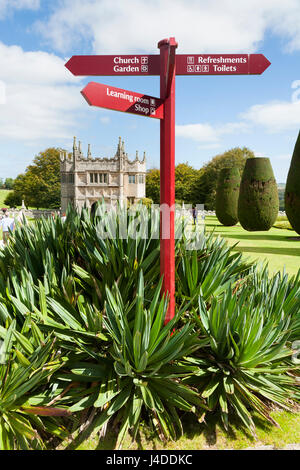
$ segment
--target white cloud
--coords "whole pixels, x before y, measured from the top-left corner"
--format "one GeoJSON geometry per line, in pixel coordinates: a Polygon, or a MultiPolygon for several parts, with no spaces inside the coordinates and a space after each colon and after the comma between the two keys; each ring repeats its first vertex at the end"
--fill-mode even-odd
{"type": "Polygon", "coordinates": [[[242,122],[235,123],[228,123],[216,126],[207,123],[203,124],[201,123],[194,124],[176,125],[175,130],[176,136],[185,138],[193,140],[199,142],[210,144],[210,149],[213,144],[213,146],[217,145],[220,139],[224,135],[229,134],[233,134],[236,132],[246,132],[248,128],[247,124],[242,122]]]}
{"type": "Polygon", "coordinates": [[[51,85],[66,83],[79,83],[80,79],[73,77],[64,65],[64,61],[56,55],[41,51],[26,52],[19,46],[7,46],[0,42],[0,60],[1,64],[0,73],[0,79],[9,83],[23,83],[32,84],[32,85],[41,83],[51,85]]]}
{"type": "Polygon", "coordinates": [[[39,8],[40,6],[40,0],[0,0],[0,18],[2,18],[9,12],[13,10],[17,10],[26,9],[35,10],[39,8]]]}
{"type": "Polygon", "coordinates": [[[217,149],[221,147],[222,146],[220,142],[218,143],[202,144],[197,147],[199,149],[208,150],[217,149]]]}
{"type": "Polygon", "coordinates": [[[261,126],[270,132],[280,132],[293,129],[300,127],[300,101],[275,101],[264,104],[259,104],[251,106],[249,110],[241,114],[242,119],[246,120],[251,124],[261,126]]]}
{"type": "MultiPolygon", "coordinates": [[[[224,135],[234,134],[244,132],[253,132],[259,127],[270,133],[281,133],[300,128],[300,100],[296,100],[292,99],[292,101],[274,101],[267,103],[254,105],[244,112],[239,115],[240,120],[236,122],[214,125],[207,123],[188,124],[182,125],[176,125],[176,136],[185,138],[202,143],[201,148],[216,148],[224,135]]],[[[279,156],[275,158],[282,158],[283,160],[284,156],[279,156]]]]}
{"type": "Polygon", "coordinates": [[[39,51],[35,52],[25,52],[19,47],[0,44],[0,81],[5,84],[5,103],[0,105],[0,137],[15,140],[20,140],[28,141],[32,140],[54,138],[61,139],[70,137],[73,133],[72,129],[76,124],[80,112],[86,109],[84,101],[80,93],[81,87],[78,80],[65,70],[64,61],[55,55],[39,51]]]}
{"type": "Polygon", "coordinates": [[[289,51],[300,49],[300,0],[249,0],[240,3],[235,0],[192,0],[188,2],[184,0],[133,0],[129,1],[119,0],[84,0],[62,0],[47,20],[36,25],[37,29],[60,51],[69,51],[84,41],[92,41],[93,50],[97,53],[157,52],[157,42],[164,37],[175,36],[179,43],[179,52],[201,53],[252,52],[256,51],[266,32],[270,31],[284,39],[289,51]]]}
{"type": "Polygon", "coordinates": [[[106,116],[102,116],[104,117],[100,117],[100,122],[103,124],[109,124],[111,120],[110,117],[106,116]]]}

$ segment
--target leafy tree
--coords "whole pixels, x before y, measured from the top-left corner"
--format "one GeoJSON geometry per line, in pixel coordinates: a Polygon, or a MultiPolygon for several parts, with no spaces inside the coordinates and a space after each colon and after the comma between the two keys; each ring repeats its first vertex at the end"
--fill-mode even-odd
{"type": "MultiPolygon", "coordinates": [[[[199,202],[198,195],[198,180],[203,170],[197,170],[195,169],[187,163],[180,163],[175,168],[175,197],[178,202],[195,203],[199,202]]],[[[152,169],[148,171],[146,179],[146,197],[152,199],[154,203],[159,204],[160,202],[160,170],[156,169],[152,169]]]]}
{"type": "Polygon", "coordinates": [[[235,147],[221,154],[217,155],[209,162],[203,166],[203,174],[199,176],[198,187],[199,201],[201,198],[204,204],[205,202],[206,209],[212,210],[215,209],[215,205],[216,191],[219,173],[221,169],[235,167],[239,168],[241,175],[242,173],[247,159],[255,156],[253,152],[246,147],[241,148],[239,147],[235,147]]]}
{"type": "Polygon", "coordinates": [[[176,199],[182,201],[189,203],[194,203],[199,202],[196,197],[195,190],[197,180],[201,171],[195,169],[187,163],[181,163],[176,166],[175,171],[175,191],[176,199]]]}
{"type": "Polygon", "coordinates": [[[2,178],[0,178],[0,189],[4,189],[4,183],[2,178]]]}
{"type": "Polygon", "coordinates": [[[160,170],[158,169],[151,169],[147,171],[146,180],[146,197],[152,199],[153,203],[158,204],[160,203],[160,170]]]}
{"type": "Polygon", "coordinates": [[[22,203],[22,199],[20,195],[15,193],[15,191],[10,191],[8,195],[6,197],[4,201],[4,204],[9,206],[10,207],[16,207],[21,205],[22,203]]]}
{"type": "Polygon", "coordinates": [[[278,186],[279,205],[279,210],[281,211],[285,211],[285,187],[278,186]]]}
{"type": "Polygon", "coordinates": [[[10,190],[13,189],[13,185],[14,181],[13,178],[6,178],[5,181],[5,188],[10,190]]]}
{"type": "Polygon", "coordinates": [[[60,206],[60,168],[59,149],[55,148],[49,148],[44,151],[39,153],[34,159],[32,164],[28,166],[24,174],[20,174],[15,180],[13,185],[14,195],[24,200],[26,205],[41,208],[39,207],[56,208],[60,206]]]}

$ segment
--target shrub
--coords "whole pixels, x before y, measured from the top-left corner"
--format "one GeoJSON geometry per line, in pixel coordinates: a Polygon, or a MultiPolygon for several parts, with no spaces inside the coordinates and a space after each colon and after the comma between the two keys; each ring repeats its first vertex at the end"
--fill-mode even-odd
{"type": "Polygon", "coordinates": [[[218,181],[216,196],[216,215],[221,224],[227,226],[231,226],[235,225],[238,221],[238,202],[240,182],[241,180],[239,168],[235,167],[236,168],[225,168],[220,171],[218,181]]]}
{"type": "Polygon", "coordinates": [[[6,197],[4,201],[4,204],[9,206],[10,207],[16,207],[21,205],[22,204],[22,200],[21,196],[20,196],[13,191],[10,191],[6,197]]]}
{"type": "Polygon", "coordinates": [[[207,399],[207,403],[211,411],[220,412],[223,424],[227,430],[230,416],[237,415],[244,425],[254,434],[255,427],[250,411],[255,411],[272,424],[277,425],[269,413],[272,409],[269,402],[292,411],[292,404],[297,398],[297,384],[296,377],[291,373],[298,368],[291,363],[292,348],[289,340],[294,326],[291,313],[288,308],[284,311],[279,308],[269,309],[265,302],[259,301],[256,296],[250,297],[246,290],[234,295],[230,287],[220,302],[213,297],[210,308],[199,298],[199,313],[195,314],[195,319],[200,329],[201,336],[209,338],[209,347],[198,351],[193,359],[187,360],[185,364],[192,364],[199,368],[195,375],[184,379],[184,383],[197,387],[202,398],[207,399]]]}
{"type": "Polygon", "coordinates": [[[151,207],[152,203],[153,205],[153,200],[149,198],[146,198],[146,197],[142,199],[142,203],[147,207],[151,207]]]}
{"type": "MultiPolygon", "coordinates": [[[[208,411],[220,412],[225,425],[236,415],[254,432],[253,409],[274,424],[269,412],[269,401],[288,409],[300,398],[294,380],[300,368],[291,362],[292,342],[300,338],[300,274],[291,278],[281,272],[271,278],[267,270],[244,262],[239,253],[232,253],[224,240],[202,232],[197,235],[197,249],[188,250],[183,240],[176,240],[176,292],[177,312],[175,319],[164,326],[167,300],[161,297],[161,284],[159,264],[159,242],[157,238],[129,237],[102,238],[100,228],[104,221],[108,230],[113,230],[114,213],[109,213],[102,202],[92,218],[85,209],[80,215],[70,208],[63,224],[60,218],[39,220],[32,226],[19,226],[13,235],[11,243],[0,252],[0,335],[11,360],[0,368],[0,414],[21,414],[26,420],[26,442],[0,419],[5,442],[0,442],[0,447],[51,448],[48,438],[52,433],[61,439],[66,438],[68,429],[76,439],[68,447],[75,447],[92,432],[98,431],[104,436],[108,423],[118,426],[119,444],[128,430],[135,439],[143,422],[155,431],[161,439],[175,438],[182,432],[181,419],[183,413],[193,413],[201,422],[208,411]],[[14,380],[15,374],[22,378],[20,385],[25,394],[10,402],[5,394],[6,380],[14,380]],[[49,416],[39,415],[47,412],[54,414],[49,416]],[[43,356],[48,347],[49,355],[43,356]]],[[[125,207],[117,219],[117,234],[123,217],[129,224],[134,221],[125,207]]],[[[149,233],[157,234],[159,217],[154,216],[148,223],[149,233]]],[[[141,206],[141,216],[148,208],[141,206]]]]}
{"type": "Polygon", "coordinates": [[[241,181],[238,205],[238,217],[241,224],[244,229],[250,231],[262,231],[269,230],[274,223],[278,215],[279,205],[278,190],[269,158],[252,158],[247,160],[241,181]]]}
{"type": "Polygon", "coordinates": [[[44,439],[52,434],[65,439],[68,434],[58,421],[47,417],[67,416],[71,413],[67,409],[39,406],[32,406],[35,394],[39,393],[56,370],[62,365],[54,348],[54,340],[50,337],[41,339],[43,336],[37,326],[32,324],[33,333],[29,339],[16,329],[16,321],[13,320],[7,330],[2,330],[0,335],[3,339],[3,344],[1,348],[0,375],[0,450],[10,450],[19,449],[23,450],[34,449],[46,449],[44,439]]]}
{"type": "Polygon", "coordinates": [[[285,208],[286,214],[291,225],[296,232],[300,235],[300,190],[299,186],[300,174],[300,133],[299,133],[294,149],[286,184],[285,193],[285,208]]]}

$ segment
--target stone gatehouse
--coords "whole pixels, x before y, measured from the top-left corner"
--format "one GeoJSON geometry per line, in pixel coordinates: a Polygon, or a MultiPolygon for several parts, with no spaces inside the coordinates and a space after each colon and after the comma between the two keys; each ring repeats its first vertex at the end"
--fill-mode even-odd
{"type": "Polygon", "coordinates": [[[74,136],[73,150],[72,154],[62,151],[60,152],[61,188],[61,210],[64,212],[70,203],[75,207],[79,209],[86,207],[90,208],[94,202],[104,199],[109,204],[115,204],[118,200],[121,204],[126,203],[134,203],[145,197],[146,161],[145,151],[142,159],[140,161],[136,151],[136,157],[133,161],[129,160],[128,155],[125,151],[124,144],[120,138],[115,156],[112,158],[92,158],[89,144],[86,158],[83,154],[80,141],[76,144],[76,139],[74,136]]]}

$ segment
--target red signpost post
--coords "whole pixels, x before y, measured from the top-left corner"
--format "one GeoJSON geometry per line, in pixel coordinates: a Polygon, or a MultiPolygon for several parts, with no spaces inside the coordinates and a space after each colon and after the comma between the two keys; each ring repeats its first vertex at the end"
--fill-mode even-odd
{"type": "Polygon", "coordinates": [[[174,37],[159,42],[160,55],[108,55],[74,56],[64,65],[76,76],[95,75],[112,76],[160,75],[160,99],[106,85],[90,82],[81,92],[90,105],[102,107],[119,111],[132,113],[154,118],[160,119],[160,191],[161,213],[160,240],[160,258],[161,274],[164,279],[164,292],[169,298],[169,306],[166,318],[166,323],[175,316],[175,146],[175,75],[233,75],[262,74],[271,63],[261,54],[182,54],[176,55],[177,44],[174,37]]]}
{"type": "Polygon", "coordinates": [[[164,101],[164,118],[160,124],[160,205],[161,209],[160,240],[160,271],[163,278],[163,288],[165,293],[169,298],[169,305],[165,320],[167,322],[174,317],[175,311],[175,72],[176,68],[175,61],[175,55],[177,44],[173,37],[169,40],[165,39],[157,43],[160,50],[160,93],[161,97],[164,101]]]}

